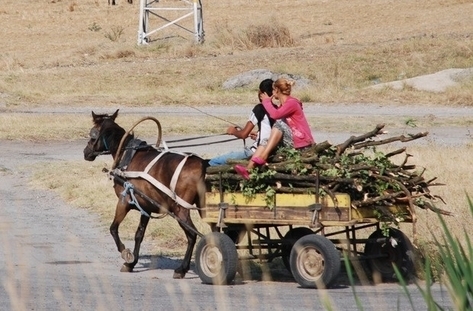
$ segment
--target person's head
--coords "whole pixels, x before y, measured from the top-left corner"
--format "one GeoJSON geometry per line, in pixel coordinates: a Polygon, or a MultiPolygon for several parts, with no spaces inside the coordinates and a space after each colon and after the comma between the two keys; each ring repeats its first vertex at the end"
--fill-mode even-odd
{"type": "Polygon", "coordinates": [[[258,97],[261,103],[261,96],[259,96],[263,93],[267,93],[266,94],[271,97],[273,92],[273,82],[275,82],[271,79],[266,79],[262,81],[261,82],[259,86],[258,97]]]}
{"type": "Polygon", "coordinates": [[[284,95],[289,96],[291,93],[292,86],[296,83],[293,81],[288,80],[284,78],[278,78],[273,84],[273,90],[275,91],[275,95],[281,94],[284,95]]]}

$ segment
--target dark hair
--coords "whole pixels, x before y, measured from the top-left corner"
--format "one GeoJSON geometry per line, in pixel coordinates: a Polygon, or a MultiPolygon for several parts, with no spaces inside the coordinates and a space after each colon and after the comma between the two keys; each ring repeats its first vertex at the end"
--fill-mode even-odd
{"type": "Polygon", "coordinates": [[[273,82],[275,82],[271,79],[266,79],[262,81],[259,86],[259,90],[263,93],[265,93],[269,96],[272,96],[273,82]]]}

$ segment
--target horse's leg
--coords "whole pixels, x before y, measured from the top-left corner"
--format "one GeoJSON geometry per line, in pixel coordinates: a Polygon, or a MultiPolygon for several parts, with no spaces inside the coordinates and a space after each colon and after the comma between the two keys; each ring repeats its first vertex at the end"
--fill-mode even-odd
{"type": "Polygon", "coordinates": [[[139,225],[135,234],[135,244],[133,254],[133,261],[131,262],[125,262],[121,268],[121,272],[132,272],[134,268],[138,261],[139,256],[140,246],[143,240],[146,229],[150,218],[146,216],[142,215],[140,219],[139,225]]]}
{"type": "MultiPolygon", "coordinates": [[[[130,250],[125,248],[125,246],[120,239],[118,230],[121,223],[126,216],[129,210],[130,210],[127,204],[123,203],[120,199],[116,207],[115,216],[110,227],[110,232],[114,240],[117,247],[117,251],[121,253],[122,257],[125,261],[130,263],[134,261],[133,255],[130,250]]],[[[122,268],[122,272],[128,272],[123,270],[123,266],[122,268]]]]}
{"type": "MultiPolygon", "coordinates": [[[[173,277],[175,279],[183,279],[190,268],[190,263],[194,247],[196,243],[197,235],[194,231],[188,229],[179,222],[180,227],[184,230],[188,243],[187,249],[182,263],[179,267],[175,269],[173,277]]],[[[187,217],[181,218],[184,222],[196,231],[197,231],[190,217],[189,211],[187,209],[187,217]]]]}

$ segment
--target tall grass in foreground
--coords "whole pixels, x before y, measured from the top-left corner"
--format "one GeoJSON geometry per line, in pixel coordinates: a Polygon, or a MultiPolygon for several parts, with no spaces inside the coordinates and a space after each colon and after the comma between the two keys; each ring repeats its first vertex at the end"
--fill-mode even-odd
{"type": "MultiPolygon", "coordinates": [[[[465,243],[461,244],[456,236],[452,233],[447,224],[440,214],[439,218],[444,234],[440,239],[434,237],[439,252],[441,268],[444,272],[442,276],[443,281],[446,285],[455,309],[456,310],[471,310],[473,307],[473,264],[471,260],[473,257],[473,247],[466,228],[463,228],[464,239],[465,243]]],[[[429,282],[425,290],[418,286],[421,291],[430,310],[442,310],[432,296],[429,290],[429,282]]],[[[425,265],[425,273],[428,281],[431,280],[432,275],[429,260],[425,265]]],[[[473,203],[468,195],[467,198],[471,216],[473,216],[473,203]]]]}
{"type": "MultiPolygon", "coordinates": [[[[440,238],[433,234],[434,244],[438,249],[439,258],[438,263],[433,264],[428,256],[424,264],[425,288],[420,284],[416,284],[426,303],[427,310],[431,311],[438,310],[446,310],[436,300],[431,291],[430,287],[435,277],[432,268],[442,272],[440,281],[446,286],[453,305],[453,310],[472,310],[473,306],[473,263],[470,258],[473,258],[473,246],[465,227],[463,227],[464,240],[464,244],[460,243],[458,237],[454,234],[445,221],[442,215],[438,215],[443,231],[440,238]]],[[[358,310],[364,310],[357,294],[351,266],[348,257],[345,256],[345,266],[348,272],[348,276],[353,292],[358,310]]],[[[394,266],[395,272],[400,284],[410,303],[413,310],[415,310],[415,306],[405,280],[398,268],[394,266]]],[[[471,216],[473,216],[473,203],[469,196],[467,196],[468,203],[471,216]]]]}

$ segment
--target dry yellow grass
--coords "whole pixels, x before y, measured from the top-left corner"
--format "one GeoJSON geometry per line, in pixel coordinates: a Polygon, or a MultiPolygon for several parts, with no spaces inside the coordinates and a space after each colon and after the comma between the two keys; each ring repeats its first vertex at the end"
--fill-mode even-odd
{"type": "MultiPolygon", "coordinates": [[[[461,237],[463,229],[468,228],[471,218],[469,207],[466,196],[467,194],[471,195],[473,175],[473,171],[467,168],[473,167],[473,146],[458,147],[450,146],[452,147],[434,148],[431,144],[430,146],[418,147],[409,150],[420,170],[423,167],[427,168],[428,177],[438,177],[438,182],[446,184],[445,186],[433,187],[431,189],[432,193],[440,196],[446,201],[446,205],[438,203],[438,207],[454,212],[454,217],[444,217],[454,233],[461,237]]],[[[418,231],[424,235],[424,233],[432,232],[435,236],[440,236],[443,231],[438,224],[438,220],[437,215],[428,211],[421,211],[419,215],[418,231]]],[[[466,242],[463,238],[461,242],[466,242]]]]}
{"type": "MultiPolygon", "coordinates": [[[[13,140],[42,141],[52,141],[88,139],[91,122],[90,111],[86,114],[70,113],[43,113],[39,114],[5,113],[0,113],[0,139],[13,140]]],[[[173,116],[167,115],[163,117],[156,115],[161,124],[163,136],[167,137],[175,135],[220,134],[225,132],[227,123],[217,118],[203,114],[195,116],[173,116]]],[[[467,115],[455,117],[444,117],[438,118],[428,114],[414,119],[402,116],[394,117],[389,115],[377,116],[375,122],[385,124],[387,129],[404,129],[411,132],[416,131],[405,124],[411,119],[417,127],[425,129],[450,127],[461,128],[471,128],[473,124],[471,116],[467,115]]],[[[307,117],[315,132],[363,132],[373,125],[373,116],[348,116],[344,115],[343,122],[332,116],[307,117]]],[[[143,122],[135,132],[138,138],[144,139],[155,137],[157,132],[154,123],[147,123],[143,122]]],[[[153,113],[140,115],[136,114],[121,114],[118,121],[123,128],[128,130],[139,120],[153,113]]],[[[247,120],[246,116],[229,116],[223,119],[234,124],[244,124],[247,120]]],[[[111,113],[115,110],[111,108],[105,112],[111,113]]],[[[252,106],[248,106],[247,111],[251,110],[252,106]]]]}
{"type": "MultiPolygon", "coordinates": [[[[90,129],[92,125],[91,121],[90,112],[86,114],[77,114],[71,113],[55,114],[51,113],[39,114],[5,113],[0,114],[0,139],[13,140],[44,141],[56,141],[67,140],[88,139],[90,129]]],[[[164,118],[159,118],[162,128],[163,135],[169,136],[171,135],[194,134],[207,134],[211,133],[216,134],[223,133],[222,126],[222,122],[208,116],[203,115],[201,116],[188,117],[182,116],[167,116],[164,118]]],[[[138,137],[142,138],[153,137],[157,137],[157,129],[154,123],[149,123],[143,122],[135,132],[138,137]]],[[[142,116],[138,115],[126,115],[120,116],[119,124],[127,130],[142,118],[149,116],[144,114],[142,116]]],[[[234,118],[226,118],[229,120],[234,120],[234,118]]],[[[154,143],[154,140],[148,143],[154,143]]],[[[239,122],[243,123],[243,119],[239,122]]]]}
{"type": "MultiPolygon", "coordinates": [[[[326,1],[260,1],[238,0],[203,1],[206,42],[201,46],[194,46],[191,34],[170,27],[172,38],[156,41],[148,46],[137,46],[138,12],[138,0],[132,6],[121,0],[118,6],[108,6],[106,1],[86,0],[80,2],[60,1],[22,1],[4,0],[0,12],[1,17],[0,92],[8,110],[28,106],[69,105],[112,106],[118,104],[148,106],[166,104],[232,104],[252,102],[255,93],[251,89],[223,91],[220,85],[229,77],[251,69],[266,68],[275,72],[298,74],[314,80],[314,86],[305,91],[304,97],[313,102],[337,102],[432,103],[472,105],[471,82],[445,93],[435,94],[410,90],[386,92],[363,89],[375,80],[388,81],[425,74],[452,67],[472,67],[473,44],[471,18],[473,6],[470,0],[436,0],[420,3],[407,0],[392,1],[380,0],[367,2],[362,0],[326,1]],[[258,48],[256,44],[240,44],[262,27],[270,29],[273,25],[286,29],[294,43],[289,46],[258,48]]],[[[158,39],[159,32],[151,39],[158,39]]]]}

